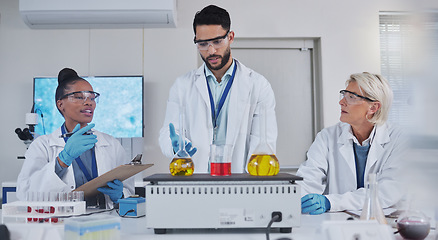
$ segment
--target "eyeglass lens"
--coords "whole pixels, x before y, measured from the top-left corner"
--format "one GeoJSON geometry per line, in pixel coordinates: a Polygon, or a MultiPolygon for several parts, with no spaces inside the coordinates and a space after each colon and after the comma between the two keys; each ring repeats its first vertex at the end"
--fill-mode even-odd
{"type": "Polygon", "coordinates": [[[225,40],[223,39],[215,39],[217,40],[201,42],[196,43],[197,46],[199,50],[208,50],[208,49],[210,45],[214,48],[217,49],[223,46],[225,42],[225,40]]]}
{"type": "Polygon", "coordinates": [[[210,45],[214,48],[217,49],[222,47],[225,45],[227,37],[229,33],[229,31],[227,31],[227,32],[224,36],[220,36],[213,39],[203,40],[196,40],[195,38],[195,43],[199,50],[208,50],[208,49],[210,45]]]}
{"type": "Polygon", "coordinates": [[[346,101],[346,102],[351,105],[359,104],[363,99],[356,96],[355,95],[345,91],[341,91],[340,94],[340,99],[341,101],[344,97],[346,101]]]}
{"type": "Polygon", "coordinates": [[[73,102],[81,103],[85,103],[87,100],[88,99],[93,102],[96,102],[97,104],[99,97],[98,99],[99,95],[96,94],[91,92],[79,92],[75,93],[71,94],[73,95],[68,96],[68,99],[73,102]]]}

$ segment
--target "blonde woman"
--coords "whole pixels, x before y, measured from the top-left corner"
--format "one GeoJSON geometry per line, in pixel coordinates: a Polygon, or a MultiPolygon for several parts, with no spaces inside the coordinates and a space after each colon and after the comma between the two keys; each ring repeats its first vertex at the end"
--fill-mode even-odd
{"type": "Polygon", "coordinates": [[[379,186],[379,196],[383,208],[395,205],[402,197],[401,187],[396,178],[400,163],[399,157],[404,147],[401,131],[387,123],[388,114],[393,98],[393,93],[386,79],[378,74],[364,73],[352,74],[346,82],[346,89],[340,91],[340,100],[341,116],[338,124],[324,129],[317,135],[307,154],[307,159],[299,168],[297,175],[303,177],[303,181],[299,182],[302,188],[302,213],[319,214],[329,211],[358,210],[362,208],[366,193],[365,184],[369,173],[376,173],[379,186]]]}

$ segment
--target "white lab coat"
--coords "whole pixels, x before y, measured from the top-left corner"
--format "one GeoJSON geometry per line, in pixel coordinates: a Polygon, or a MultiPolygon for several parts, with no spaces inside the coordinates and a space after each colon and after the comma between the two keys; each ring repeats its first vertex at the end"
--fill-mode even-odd
{"type": "MultiPolygon", "coordinates": [[[[319,132],[315,140],[311,146],[307,154],[307,160],[299,168],[297,175],[303,177],[304,181],[297,181],[302,188],[302,196],[311,193],[323,194],[327,197],[331,204],[331,211],[354,210],[358,210],[362,209],[366,193],[366,188],[357,189],[355,160],[353,146],[353,136],[350,131],[351,126],[346,123],[339,123],[331,127],[326,128],[319,132]]],[[[398,203],[402,198],[403,194],[402,187],[398,178],[401,165],[401,155],[406,146],[404,137],[400,129],[391,126],[387,124],[380,125],[382,126],[377,126],[375,135],[369,151],[364,174],[365,182],[369,173],[377,173],[379,199],[383,208],[390,207],[398,203]]]]}
{"type": "MultiPolygon", "coordinates": [[[[247,160],[260,142],[260,119],[259,110],[262,103],[266,106],[267,118],[267,140],[275,153],[277,133],[277,125],[275,111],[275,97],[270,84],[264,77],[235,60],[237,67],[235,78],[229,93],[228,118],[226,144],[233,144],[233,151],[231,171],[235,173],[243,173],[246,169],[247,160]]],[[[209,151],[213,138],[213,128],[209,96],[203,65],[198,69],[190,72],[178,78],[170,90],[165,119],[160,132],[159,141],[163,154],[171,160],[174,154],[169,135],[169,123],[173,123],[178,132],[179,126],[179,115],[180,103],[183,103],[185,110],[185,120],[186,140],[190,140],[197,151],[192,158],[196,173],[208,173],[209,151]]]]}
{"type": "MultiPolygon", "coordinates": [[[[55,167],[56,159],[59,154],[64,148],[65,144],[64,139],[59,137],[61,134],[61,128],[59,128],[49,135],[44,135],[39,137],[34,140],[25,154],[25,160],[17,180],[17,197],[21,200],[25,200],[26,196],[26,192],[69,192],[75,189],[75,180],[73,167],[69,167],[61,180],[55,172],[55,167]]],[[[97,137],[98,142],[95,145],[95,151],[98,174],[100,175],[120,165],[130,162],[126,157],[124,149],[118,141],[110,135],[94,130],[94,133],[97,137]]],[[[124,196],[130,196],[134,194],[134,178],[131,177],[123,182],[124,186],[124,196]]],[[[108,209],[112,207],[112,202],[106,194],[105,196],[108,209]]]]}

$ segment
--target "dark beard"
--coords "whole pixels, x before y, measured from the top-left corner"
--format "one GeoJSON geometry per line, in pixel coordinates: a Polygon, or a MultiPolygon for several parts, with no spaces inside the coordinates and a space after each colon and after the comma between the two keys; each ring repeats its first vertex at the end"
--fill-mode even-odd
{"type": "Polygon", "coordinates": [[[212,67],[206,59],[201,55],[201,57],[207,66],[210,70],[219,70],[223,68],[228,62],[230,58],[231,54],[231,53],[229,45],[227,49],[225,52],[223,57],[218,55],[211,55],[208,57],[220,57],[221,59],[221,63],[220,65],[216,67],[212,67]]]}

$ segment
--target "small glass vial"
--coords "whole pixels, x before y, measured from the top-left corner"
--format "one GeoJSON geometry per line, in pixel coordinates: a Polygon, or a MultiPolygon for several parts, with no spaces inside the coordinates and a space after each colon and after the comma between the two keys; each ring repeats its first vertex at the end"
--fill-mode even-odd
{"type": "Polygon", "coordinates": [[[264,105],[261,105],[260,110],[260,142],[251,156],[248,163],[247,168],[250,175],[259,176],[272,176],[277,175],[280,169],[280,165],[278,160],[273,151],[270,145],[268,144],[266,134],[266,120],[267,118],[266,113],[266,109],[264,105]]]}
{"type": "Polygon", "coordinates": [[[180,108],[179,123],[180,124],[179,129],[179,149],[174,156],[169,166],[170,172],[172,176],[190,176],[193,174],[194,170],[194,164],[191,158],[191,157],[185,149],[185,137],[184,132],[185,134],[184,121],[184,110],[181,106],[180,108]]]}
{"type": "Polygon", "coordinates": [[[387,222],[380,203],[378,195],[378,186],[376,178],[376,174],[372,173],[371,172],[368,176],[368,180],[366,192],[366,196],[364,204],[360,218],[362,220],[376,220],[381,224],[387,224],[387,222]]]}

